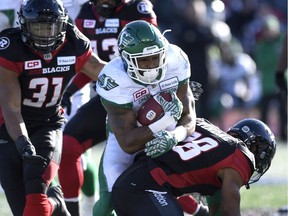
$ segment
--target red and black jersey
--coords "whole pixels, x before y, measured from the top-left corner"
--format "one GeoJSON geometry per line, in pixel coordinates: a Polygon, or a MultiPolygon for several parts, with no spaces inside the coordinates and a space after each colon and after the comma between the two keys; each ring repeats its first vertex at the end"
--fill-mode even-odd
{"type": "Polygon", "coordinates": [[[218,176],[218,171],[223,168],[231,168],[237,171],[243,179],[243,185],[247,183],[253,173],[254,167],[254,156],[248,149],[243,142],[229,135],[207,121],[203,119],[197,119],[196,131],[183,142],[174,147],[172,150],[154,159],[148,158],[148,166],[150,170],[150,173],[160,186],[169,187],[175,196],[178,196],[193,191],[201,193],[203,195],[212,195],[217,189],[221,188],[221,181],[218,176]]]}
{"type": "Polygon", "coordinates": [[[93,50],[102,60],[109,61],[115,57],[116,57],[115,52],[117,53],[117,38],[120,32],[125,25],[130,22],[136,20],[145,20],[157,26],[156,16],[153,10],[151,2],[144,0],[133,0],[126,3],[121,4],[115,11],[111,17],[104,19],[97,14],[95,5],[92,5],[88,2],[83,5],[80,12],[75,20],[75,22],[80,31],[86,36],[90,39],[92,48],[93,50]]]}
{"type": "MultiPolygon", "coordinates": [[[[56,116],[59,111],[61,97],[64,90],[70,81],[71,78],[78,72],[91,56],[92,52],[89,41],[76,27],[68,24],[65,41],[58,49],[51,53],[47,54],[40,54],[23,43],[21,36],[21,30],[17,28],[8,29],[0,33],[0,66],[10,70],[19,74],[19,81],[21,89],[22,105],[21,109],[23,118],[26,124],[32,127],[50,121],[56,116]]],[[[4,122],[0,113],[0,122],[4,122]]]]}

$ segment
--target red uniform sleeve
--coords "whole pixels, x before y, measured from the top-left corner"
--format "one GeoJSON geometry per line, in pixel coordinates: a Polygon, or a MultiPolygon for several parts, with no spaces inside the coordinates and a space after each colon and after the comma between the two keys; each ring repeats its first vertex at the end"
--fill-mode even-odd
{"type": "Polygon", "coordinates": [[[91,57],[92,53],[92,49],[90,48],[89,50],[80,56],[77,57],[75,68],[76,69],[76,73],[78,73],[81,69],[87,62],[90,57],[91,57]]]}
{"type": "Polygon", "coordinates": [[[80,89],[88,83],[89,83],[93,80],[85,74],[83,73],[77,73],[73,80],[74,85],[77,86],[78,89],[80,89]]]}
{"type": "Polygon", "coordinates": [[[0,66],[9,70],[17,72],[19,75],[22,71],[23,67],[23,62],[13,62],[1,57],[0,58],[0,66]]]}

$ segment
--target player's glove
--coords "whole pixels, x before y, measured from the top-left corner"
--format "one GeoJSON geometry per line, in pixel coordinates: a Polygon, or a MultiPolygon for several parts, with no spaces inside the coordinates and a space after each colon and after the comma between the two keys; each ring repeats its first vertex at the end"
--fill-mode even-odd
{"type": "Polygon", "coordinates": [[[172,91],[168,93],[170,93],[172,98],[172,101],[167,101],[159,94],[156,95],[156,99],[162,107],[165,114],[166,113],[170,113],[170,114],[177,122],[180,118],[183,110],[183,105],[181,101],[179,99],[174,91],[172,91]]]}
{"type": "Polygon", "coordinates": [[[281,92],[285,93],[287,96],[287,82],[285,77],[285,73],[278,71],[280,72],[276,72],[275,77],[276,75],[276,83],[279,88],[281,92]]]}
{"type": "Polygon", "coordinates": [[[200,97],[203,92],[202,85],[199,83],[195,81],[191,81],[190,83],[190,87],[191,89],[195,100],[199,100],[200,97]]]}
{"type": "Polygon", "coordinates": [[[72,100],[72,94],[68,92],[65,92],[62,97],[61,104],[62,108],[64,108],[65,109],[66,107],[66,112],[68,116],[71,114],[72,100]]]}
{"type": "Polygon", "coordinates": [[[167,152],[175,146],[178,142],[172,133],[168,131],[164,130],[162,130],[155,134],[154,135],[155,138],[147,143],[146,143],[144,151],[148,157],[149,156],[155,158],[167,152]]]}
{"type": "Polygon", "coordinates": [[[15,143],[16,143],[16,146],[17,150],[22,157],[23,159],[32,156],[36,156],[36,151],[29,138],[23,135],[18,137],[15,143]]]}

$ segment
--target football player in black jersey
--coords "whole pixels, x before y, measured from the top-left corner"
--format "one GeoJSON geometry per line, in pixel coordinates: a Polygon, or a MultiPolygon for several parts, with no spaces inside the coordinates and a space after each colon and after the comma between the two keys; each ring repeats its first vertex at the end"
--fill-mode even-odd
{"type": "Polygon", "coordinates": [[[144,152],[140,153],[136,157],[134,164],[129,167],[117,180],[114,185],[112,192],[112,202],[118,216],[145,216],[149,215],[168,216],[182,216],[183,212],[179,205],[175,200],[175,196],[197,192],[203,195],[211,196],[220,191],[218,198],[217,203],[213,202],[213,206],[209,206],[210,215],[227,215],[240,216],[240,189],[244,184],[248,189],[250,184],[256,182],[269,168],[276,151],[276,145],[275,138],[269,127],[260,120],[250,118],[239,121],[225,133],[216,126],[205,120],[197,118],[196,131],[185,140],[172,148],[170,151],[155,158],[147,157],[144,153],[148,155],[153,151],[153,146],[147,146],[144,152]]]}
{"type": "MultiPolygon", "coordinates": [[[[81,163],[81,155],[96,144],[106,139],[106,130],[105,126],[106,116],[106,112],[101,103],[98,95],[90,98],[90,101],[83,105],[68,122],[65,127],[63,135],[63,152],[60,167],[58,174],[60,183],[62,187],[67,207],[72,215],[80,215],[79,202],[80,193],[84,180],[83,169],[81,163]]],[[[91,0],[83,5],[75,21],[75,23],[81,32],[90,39],[93,51],[102,59],[106,61],[110,61],[117,56],[116,52],[117,38],[121,30],[128,22],[139,19],[145,20],[157,26],[156,16],[153,10],[153,6],[149,0],[126,1],[122,0],[91,0]]],[[[71,95],[75,94],[74,82],[67,88],[62,101],[62,105],[67,108],[67,112],[71,110],[71,95]]],[[[101,212],[105,212],[107,209],[101,205],[101,212]]],[[[74,81],[76,82],[78,78],[77,76],[74,81]]],[[[88,169],[94,166],[87,166],[88,169]]],[[[84,172],[89,172],[89,169],[84,172]]],[[[99,212],[98,215],[103,214],[99,212]]]]}
{"type": "MultiPolygon", "coordinates": [[[[0,181],[13,215],[18,216],[29,216],[70,215],[63,199],[61,188],[57,186],[49,187],[50,182],[56,175],[60,163],[62,148],[62,133],[61,127],[64,122],[64,112],[60,105],[62,94],[71,79],[77,72],[88,81],[96,80],[100,71],[106,63],[93,53],[88,39],[74,26],[67,23],[68,18],[67,13],[60,0],[24,0],[19,11],[19,20],[20,28],[14,28],[3,30],[0,34],[0,166],[0,181]]],[[[81,88],[83,83],[79,82],[75,86],[81,88]]]]}

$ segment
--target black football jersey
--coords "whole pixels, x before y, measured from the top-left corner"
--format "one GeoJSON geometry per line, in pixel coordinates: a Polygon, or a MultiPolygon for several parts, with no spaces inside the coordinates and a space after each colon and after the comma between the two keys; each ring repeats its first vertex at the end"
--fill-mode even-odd
{"type": "MultiPolygon", "coordinates": [[[[36,52],[28,46],[24,44],[21,38],[21,30],[17,28],[8,29],[0,33],[0,65],[19,74],[19,81],[21,89],[22,101],[22,105],[21,109],[23,118],[27,125],[37,125],[49,122],[58,114],[60,107],[60,102],[62,94],[71,79],[82,67],[86,63],[92,52],[89,41],[76,27],[69,24],[67,27],[65,42],[56,50],[48,54],[41,54],[36,52]]],[[[4,122],[1,118],[0,122],[4,122]]]]}
{"type": "Polygon", "coordinates": [[[96,10],[95,5],[92,5],[88,2],[83,5],[75,21],[76,25],[83,34],[89,38],[91,42],[91,46],[93,50],[102,60],[109,61],[117,56],[117,38],[119,34],[122,29],[128,22],[141,19],[141,20],[145,20],[157,26],[156,16],[153,11],[152,4],[146,0],[133,0],[126,3],[122,4],[117,8],[112,16],[103,20],[97,13],[96,10]]]}
{"type": "Polygon", "coordinates": [[[218,171],[222,168],[229,167],[234,169],[239,172],[243,180],[243,184],[246,184],[251,176],[254,169],[254,156],[248,149],[243,142],[229,135],[207,121],[203,119],[197,119],[196,130],[193,135],[187,138],[184,142],[180,143],[170,151],[156,158],[147,160],[150,172],[154,179],[161,185],[169,187],[173,191],[176,196],[187,193],[191,191],[199,192],[203,195],[210,195],[214,193],[216,189],[221,188],[221,182],[218,176],[218,171]]]}

